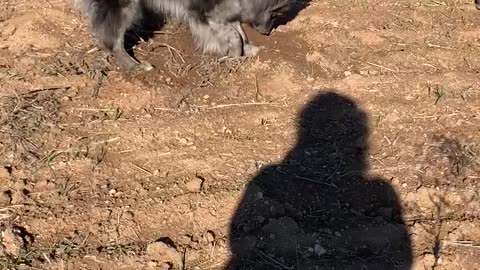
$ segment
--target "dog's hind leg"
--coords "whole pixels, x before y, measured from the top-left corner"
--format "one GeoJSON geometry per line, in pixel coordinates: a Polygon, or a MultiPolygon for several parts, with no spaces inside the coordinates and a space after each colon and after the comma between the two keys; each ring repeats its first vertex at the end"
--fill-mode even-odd
{"type": "Polygon", "coordinates": [[[243,55],[249,57],[253,57],[257,55],[260,49],[260,47],[252,45],[249,41],[247,36],[242,27],[240,22],[236,22],[232,24],[234,24],[237,31],[240,35],[243,41],[243,55]]]}
{"type": "Polygon", "coordinates": [[[113,55],[118,64],[122,69],[133,70],[150,70],[154,68],[149,63],[140,63],[128,54],[124,46],[124,39],[126,31],[133,25],[138,18],[141,10],[139,4],[139,0],[89,0],[90,4],[87,10],[87,13],[91,19],[92,27],[97,37],[100,41],[113,55]]]}

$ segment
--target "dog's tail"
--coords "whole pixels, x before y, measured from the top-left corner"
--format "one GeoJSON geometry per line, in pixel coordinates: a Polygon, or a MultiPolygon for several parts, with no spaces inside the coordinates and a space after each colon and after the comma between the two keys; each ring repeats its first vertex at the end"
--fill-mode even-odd
{"type": "Polygon", "coordinates": [[[76,7],[80,9],[83,13],[89,17],[94,32],[104,45],[110,50],[114,48],[120,37],[124,35],[125,31],[132,26],[135,21],[138,20],[140,11],[139,0],[71,0],[76,7]]]}

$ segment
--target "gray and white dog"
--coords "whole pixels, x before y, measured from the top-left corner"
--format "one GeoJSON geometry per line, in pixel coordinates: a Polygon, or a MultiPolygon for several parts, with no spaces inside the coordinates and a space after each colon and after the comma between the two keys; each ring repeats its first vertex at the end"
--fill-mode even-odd
{"type": "Polygon", "coordinates": [[[270,34],[278,17],[289,11],[296,0],[72,0],[75,6],[79,7],[90,19],[93,30],[96,36],[104,46],[111,52],[121,68],[129,70],[149,70],[153,67],[147,63],[140,63],[129,55],[124,47],[124,38],[126,31],[132,27],[142,16],[142,7],[146,7],[156,13],[187,23],[192,34],[196,49],[206,53],[221,56],[239,57],[243,55],[248,56],[253,56],[257,54],[259,48],[250,44],[241,26],[242,23],[250,24],[259,32],[266,35],[270,34]]]}

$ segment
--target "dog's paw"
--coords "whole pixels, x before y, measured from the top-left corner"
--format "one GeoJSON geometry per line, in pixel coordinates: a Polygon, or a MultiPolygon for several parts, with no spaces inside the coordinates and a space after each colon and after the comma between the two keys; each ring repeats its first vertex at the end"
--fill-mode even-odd
{"type": "Polygon", "coordinates": [[[146,62],[142,63],[140,63],[135,65],[128,68],[129,71],[150,71],[154,69],[154,66],[146,62]]]}

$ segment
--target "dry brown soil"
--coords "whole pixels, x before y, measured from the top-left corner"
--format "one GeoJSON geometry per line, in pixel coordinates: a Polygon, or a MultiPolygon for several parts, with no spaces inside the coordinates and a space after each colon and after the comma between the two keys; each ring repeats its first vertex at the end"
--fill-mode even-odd
{"type": "Polygon", "coordinates": [[[334,0],[314,1],[289,22],[277,28],[271,36],[262,36],[248,29],[253,44],[264,46],[257,58],[220,61],[193,51],[190,35],[183,25],[167,24],[133,49],[137,58],[157,66],[152,72],[121,72],[92,37],[86,20],[64,0],[1,0],[0,11],[0,266],[4,269],[419,269],[480,269],[480,13],[470,0],[334,0]]]}

